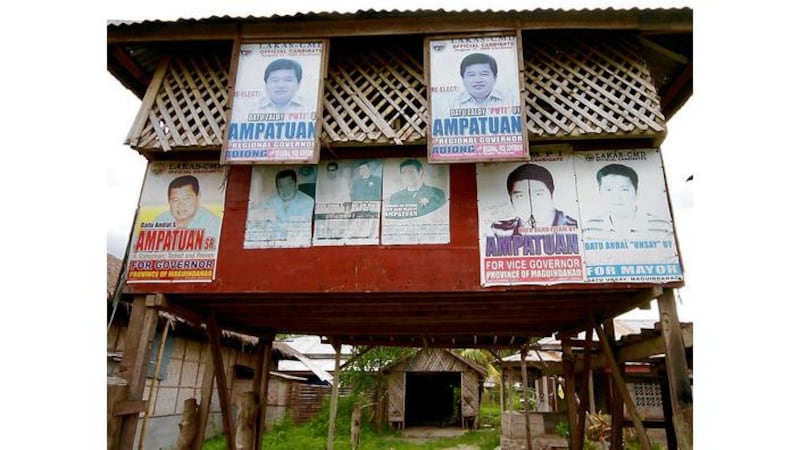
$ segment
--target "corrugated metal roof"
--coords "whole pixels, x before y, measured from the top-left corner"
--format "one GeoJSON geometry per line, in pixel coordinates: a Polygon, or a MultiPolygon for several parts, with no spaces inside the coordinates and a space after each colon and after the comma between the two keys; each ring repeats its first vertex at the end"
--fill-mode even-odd
{"type": "Polygon", "coordinates": [[[222,23],[234,21],[241,22],[271,21],[292,19],[309,20],[320,20],[349,19],[374,16],[393,16],[409,18],[434,14],[454,13],[461,14],[514,13],[536,14],[549,13],[568,13],[609,14],[627,12],[633,13],[645,11],[652,12],[660,12],[684,10],[692,10],[687,7],[668,7],[646,8],[635,7],[627,8],[536,8],[532,9],[506,8],[468,9],[464,8],[412,9],[359,9],[352,11],[343,10],[337,11],[317,11],[297,12],[293,14],[253,15],[242,16],[232,15],[214,15],[202,17],[183,17],[172,20],[156,19],[133,20],[115,19],[107,20],[107,27],[120,27],[138,25],[149,25],[173,23],[189,24],[196,23],[222,23]]]}

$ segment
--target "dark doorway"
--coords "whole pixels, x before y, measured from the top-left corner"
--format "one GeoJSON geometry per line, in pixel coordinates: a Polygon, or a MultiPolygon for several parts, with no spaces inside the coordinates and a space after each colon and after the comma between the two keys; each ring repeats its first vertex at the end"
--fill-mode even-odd
{"type": "Polygon", "coordinates": [[[407,372],[406,376],[405,405],[405,418],[406,426],[433,426],[442,427],[460,424],[460,400],[461,374],[457,372],[407,372]]]}

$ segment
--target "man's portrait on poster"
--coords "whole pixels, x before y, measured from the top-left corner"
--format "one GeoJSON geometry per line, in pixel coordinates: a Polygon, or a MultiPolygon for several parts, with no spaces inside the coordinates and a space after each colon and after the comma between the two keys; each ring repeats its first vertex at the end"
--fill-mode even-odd
{"type": "Polygon", "coordinates": [[[629,238],[645,238],[668,239],[672,233],[672,225],[669,219],[652,213],[643,209],[639,203],[639,195],[640,181],[638,173],[630,166],[617,163],[613,163],[602,166],[596,173],[596,182],[599,195],[604,212],[585,221],[583,225],[583,236],[585,240],[599,240],[629,238]]]}
{"type": "Polygon", "coordinates": [[[163,212],[156,217],[153,222],[158,226],[174,227],[180,229],[204,229],[207,237],[217,237],[221,222],[219,217],[208,209],[201,205],[201,192],[199,179],[193,175],[183,175],[172,179],[167,188],[167,198],[169,210],[163,212]]]}
{"type": "Polygon", "coordinates": [[[397,216],[394,218],[409,218],[423,216],[435,211],[445,204],[447,200],[446,196],[443,190],[437,187],[427,184],[424,179],[424,168],[422,163],[416,159],[406,159],[401,162],[399,167],[402,189],[392,193],[389,199],[389,205],[395,206],[400,205],[407,205],[413,208],[414,214],[402,215],[397,216]]]}
{"type": "Polygon", "coordinates": [[[305,107],[303,99],[299,96],[298,92],[303,76],[303,69],[300,63],[294,60],[285,58],[279,58],[269,63],[265,69],[263,78],[264,82],[266,95],[258,106],[260,111],[271,112],[303,111],[305,107]]]}
{"type": "Polygon", "coordinates": [[[524,232],[532,232],[537,227],[549,227],[560,226],[577,227],[577,221],[556,207],[553,198],[555,187],[553,177],[549,170],[542,166],[528,163],[519,166],[509,173],[506,180],[506,189],[515,217],[496,221],[491,224],[491,229],[495,235],[500,236],[520,235],[524,232]]]}

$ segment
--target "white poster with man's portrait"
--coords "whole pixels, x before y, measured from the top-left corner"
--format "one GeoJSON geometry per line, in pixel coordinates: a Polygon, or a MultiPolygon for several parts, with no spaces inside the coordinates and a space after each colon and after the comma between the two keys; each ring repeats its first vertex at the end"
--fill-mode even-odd
{"type": "Polygon", "coordinates": [[[485,163],[476,165],[480,249],[481,281],[482,286],[509,285],[545,285],[584,281],[583,254],[581,247],[577,198],[572,152],[567,149],[557,148],[534,151],[530,162],[485,163]]]}
{"type": "Polygon", "coordinates": [[[428,78],[430,125],[428,129],[428,160],[432,163],[467,162],[505,160],[529,160],[526,122],[522,100],[520,81],[521,48],[518,34],[489,34],[485,35],[453,36],[427,38],[425,42],[426,74],[428,78]]]}
{"type": "Polygon", "coordinates": [[[214,280],[224,207],[227,168],[216,162],[198,161],[153,161],[148,164],[135,221],[129,252],[127,278],[127,283],[156,282],[206,282],[214,280]]]}
{"type": "Polygon", "coordinates": [[[383,161],[379,159],[364,159],[362,160],[322,160],[318,166],[317,188],[314,215],[314,233],[312,243],[315,246],[360,245],[377,245],[379,241],[380,214],[381,210],[383,161]]]}
{"type": "Polygon", "coordinates": [[[260,248],[298,248],[311,246],[312,225],[316,188],[316,165],[283,165],[281,166],[253,166],[252,171],[250,192],[243,247],[247,249],[260,248]]]}
{"type": "Polygon", "coordinates": [[[450,242],[450,229],[449,200],[450,196],[449,165],[430,165],[424,158],[392,158],[383,160],[383,177],[381,243],[385,245],[398,244],[445,244],[450,242]]]}
{"type": "Polygon", "coordinates": [[[322,40],[294,41],[243,43],[235,50],[236,73],[230,114],[221,157],[222,164],[274,164],[295,163],[316,164],[319,159],[319,146],[317,137],[319,132],[323,73],[327,56],[327,41],[322,40]]]}
{"type": "Polygon", "coordinates": [[[604,150],[575,152],[575,166],[580,207],[582,235],[584,243],[587,274],[587,282],[665,282],[682,280],[682,274],[669,206],[661,156],[657,149],[635,149],[631,150],[604,150]]]}

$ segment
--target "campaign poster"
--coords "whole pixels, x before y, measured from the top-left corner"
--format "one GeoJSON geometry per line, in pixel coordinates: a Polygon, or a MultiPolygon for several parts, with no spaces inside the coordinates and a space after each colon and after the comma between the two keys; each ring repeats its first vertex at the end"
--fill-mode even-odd
{"type": "Polygon", "coordinates": [[[322,77],[326,53],[326,41],[241,43],[234,57],[237,62],[230,116],[221,158],[223,164],[252,164],[317,163],[319,158],[318,133],[320,123],[319,118],[322,95],[322,77]]]}
{"type": "Polygon", "coordinates": [[[449,207],[450,189],[448,165],[430,165],[424,158],[400,158],[384,159],[383,196],[381,238],[381,244],[445,244],[450,242],[450,224],[449,207]]]}
{"type": "Polygon", "coordinates": [[[247,249],[262,248],[299,248],[311,246],[312,225],[316,188],[317,168],[313,165],[283,165],[279,166],[253,166],[243,248],[247,249]]]}
{"type": "Polygon", "coordinates": [[[382,159],[364,159],[360,160],[322,160],[318,166],[312,245],[317,246],[360,245],[377,245],[379,241],[379,230],[381,209],[383,164],[382,159]]]}
{"type": "Polygon", "coordinates": [[[656,149],[636,149],[632,150],[601,150],[575,153],[575,166],[580,204],[581,225],[584,244],[587,276],[588,282],[664,282],[682,280],[682,274],[668,202],[660,151],[656,149]]]}
{"type": "Polygon", "coordinates": [[[522,101],[520,81],[521,52],[517,34],[499,35],[476,35],[457,37],[427,38],[425,45],[426,67],[428,71],[430,125],[428,135],[428,158],[431,163],[466,162],[509,160],[529,160],[526,121],[522,101]]]}
{"type": "Polygon", "coordinates": [[[580,237],[578,206],[572,155],[572,151],[557,148],[553,150],[533,151],[530,163],[484,163],[476,165],[477,177],[481,278],[481,286],[512,285],[546,285],[562,283],[584,282],[584,271],[580,237]]]}
{"type": "Polygon", "coordinates": [[[227,168],[216,162],[177,162],[159,161],[149,163],[146,171],[129,252],[127,278],[127,283],[158,282],[209,282],[214,280],[224,206],[227,168]]]}

